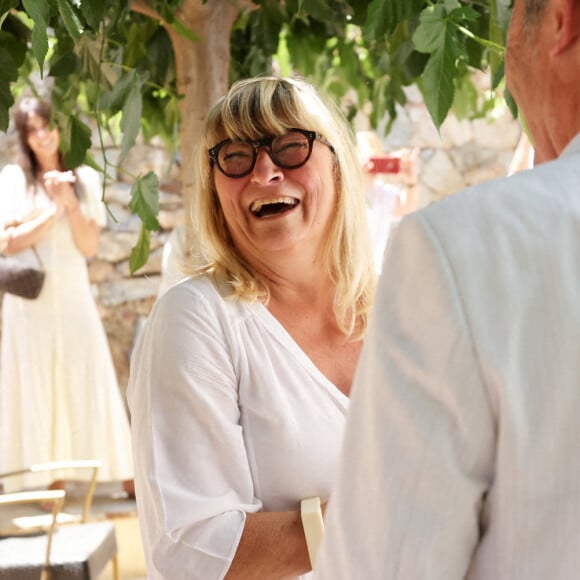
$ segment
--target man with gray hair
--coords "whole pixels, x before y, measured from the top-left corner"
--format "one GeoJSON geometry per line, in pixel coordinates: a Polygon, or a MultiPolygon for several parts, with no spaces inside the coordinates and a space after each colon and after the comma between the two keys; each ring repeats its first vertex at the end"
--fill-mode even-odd
{"type": "Polygon", "coordinates": [[[315,569],[315,580],[577,580],[580,576],[580,0],[515,0],[508,38],[506,80],[528,124],[536,153],[536,168],[477,186],[404,218],[388,246],[373,316],[355,379],[338,482],[326,513],[326,531],[315,569]]]}

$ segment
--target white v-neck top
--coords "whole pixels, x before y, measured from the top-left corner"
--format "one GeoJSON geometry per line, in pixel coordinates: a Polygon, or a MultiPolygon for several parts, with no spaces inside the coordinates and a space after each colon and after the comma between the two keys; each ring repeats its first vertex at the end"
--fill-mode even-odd
{"type": "Polygon", "coordinates": [[[168,290],[156,303],[133,355],[128,397],[131,412],[138,507],[149,579],[187,578],[204,580],[221,579],[226,574],[241,536],[246,512],[296,510],[302,497],[319,496],[324,500],[329,496],[341,443],[348,400],[316,367],[264,305],[224,299],[209,279],[187,279],[168,290]]]}

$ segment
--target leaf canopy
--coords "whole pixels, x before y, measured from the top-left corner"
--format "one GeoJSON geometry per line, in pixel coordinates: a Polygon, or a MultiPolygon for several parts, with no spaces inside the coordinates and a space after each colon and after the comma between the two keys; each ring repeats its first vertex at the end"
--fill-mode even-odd
{"type": "MultiPolygon", "coordinates": [[[[102,145],[105,134],[120,146],[117,170],[123,172],[123,162],[139,136],[163,138],[169,148],[179,148],[180,109],[187,94],[181,94],[173,35],[191,42],[204,42],[187,17],[194,11],[209,11],[215,3],[231,1],[239,12],[229,38],[229,81],[278,70],[283,74],[299,74],[333,94],[343,104],[346,116],[351,119],[363,108],[375,128],[387,114],[393,120],[397,106],[406,104],[405,86],[418,85],[438,129],[453,107],[463,115],[480,116],[490,111],[489,101],[478,98],[469,79],[473,69],[489,69],[493,88],[499,87],[503,76],[503,48],[510,12],[510,0],[265,0],[255,0],[251,8],[247,0],[0,0],[0,130],[8,129],[10,107],[24,90],[37,90],[31,79],[39,74],[51,85],[51,97],[63,135],[63,144],[68,164],[94,163],[89,154],[92,143],[88,122],[97,124],[102,145]]],[[[131,207],[145,225],[132,261],[132,267],[147,260],[149,232],[158,228],[158,181],[150,174],[134,180],[131,207]]]]}

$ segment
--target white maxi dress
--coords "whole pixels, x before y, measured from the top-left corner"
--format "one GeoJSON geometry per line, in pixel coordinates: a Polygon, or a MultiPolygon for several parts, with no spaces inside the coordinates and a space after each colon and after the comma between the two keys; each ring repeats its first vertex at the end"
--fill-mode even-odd
{"type": "MultiPolygon", "coordinates": [[[[86,261],[74,243],[68,219],[65,215],[57,220],[36,246],[46,271],[45,283],[39,297],[33,301],[5,294],[2,305],[2,332],[0,346],[0,472],[15,470],[39,462],[93,458],[103,461],[98,480],[105,481],[132,479],[133,473],[129,421],[119,389],[106,335],[91,292],[86,261]]],[[[17,165],[8,165],[0,174],[0,222],[26,221],[52,203],[41,188],[36,195],[27,194],[23,173],[17,165]]],[[[101,192],[99,175],[87,166],[77,169],[81,207],[85,216],[103,226],[106,220],[105,208],[100,199],[101,192]]],[[[44,482],[36,473],[33,479],[13,483],[19,485],[43,485],[54,479],[82,477],[82,473],[51,473],[44,482]]],[[[15,256],[24,261],[36,263],[34,253],[28,249],[15,256]]]]}

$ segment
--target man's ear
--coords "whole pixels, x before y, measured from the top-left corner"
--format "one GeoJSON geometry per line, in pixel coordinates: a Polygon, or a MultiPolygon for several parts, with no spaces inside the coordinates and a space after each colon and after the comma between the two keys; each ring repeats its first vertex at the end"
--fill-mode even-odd
{"type": "Polygon", "coordinates": [[[550,53],[551,56],[557,56],[564,52],[580,38],[580,3],[576,0],[552,0],[555,4],[556,28],[556,41],[550,53]]]}

